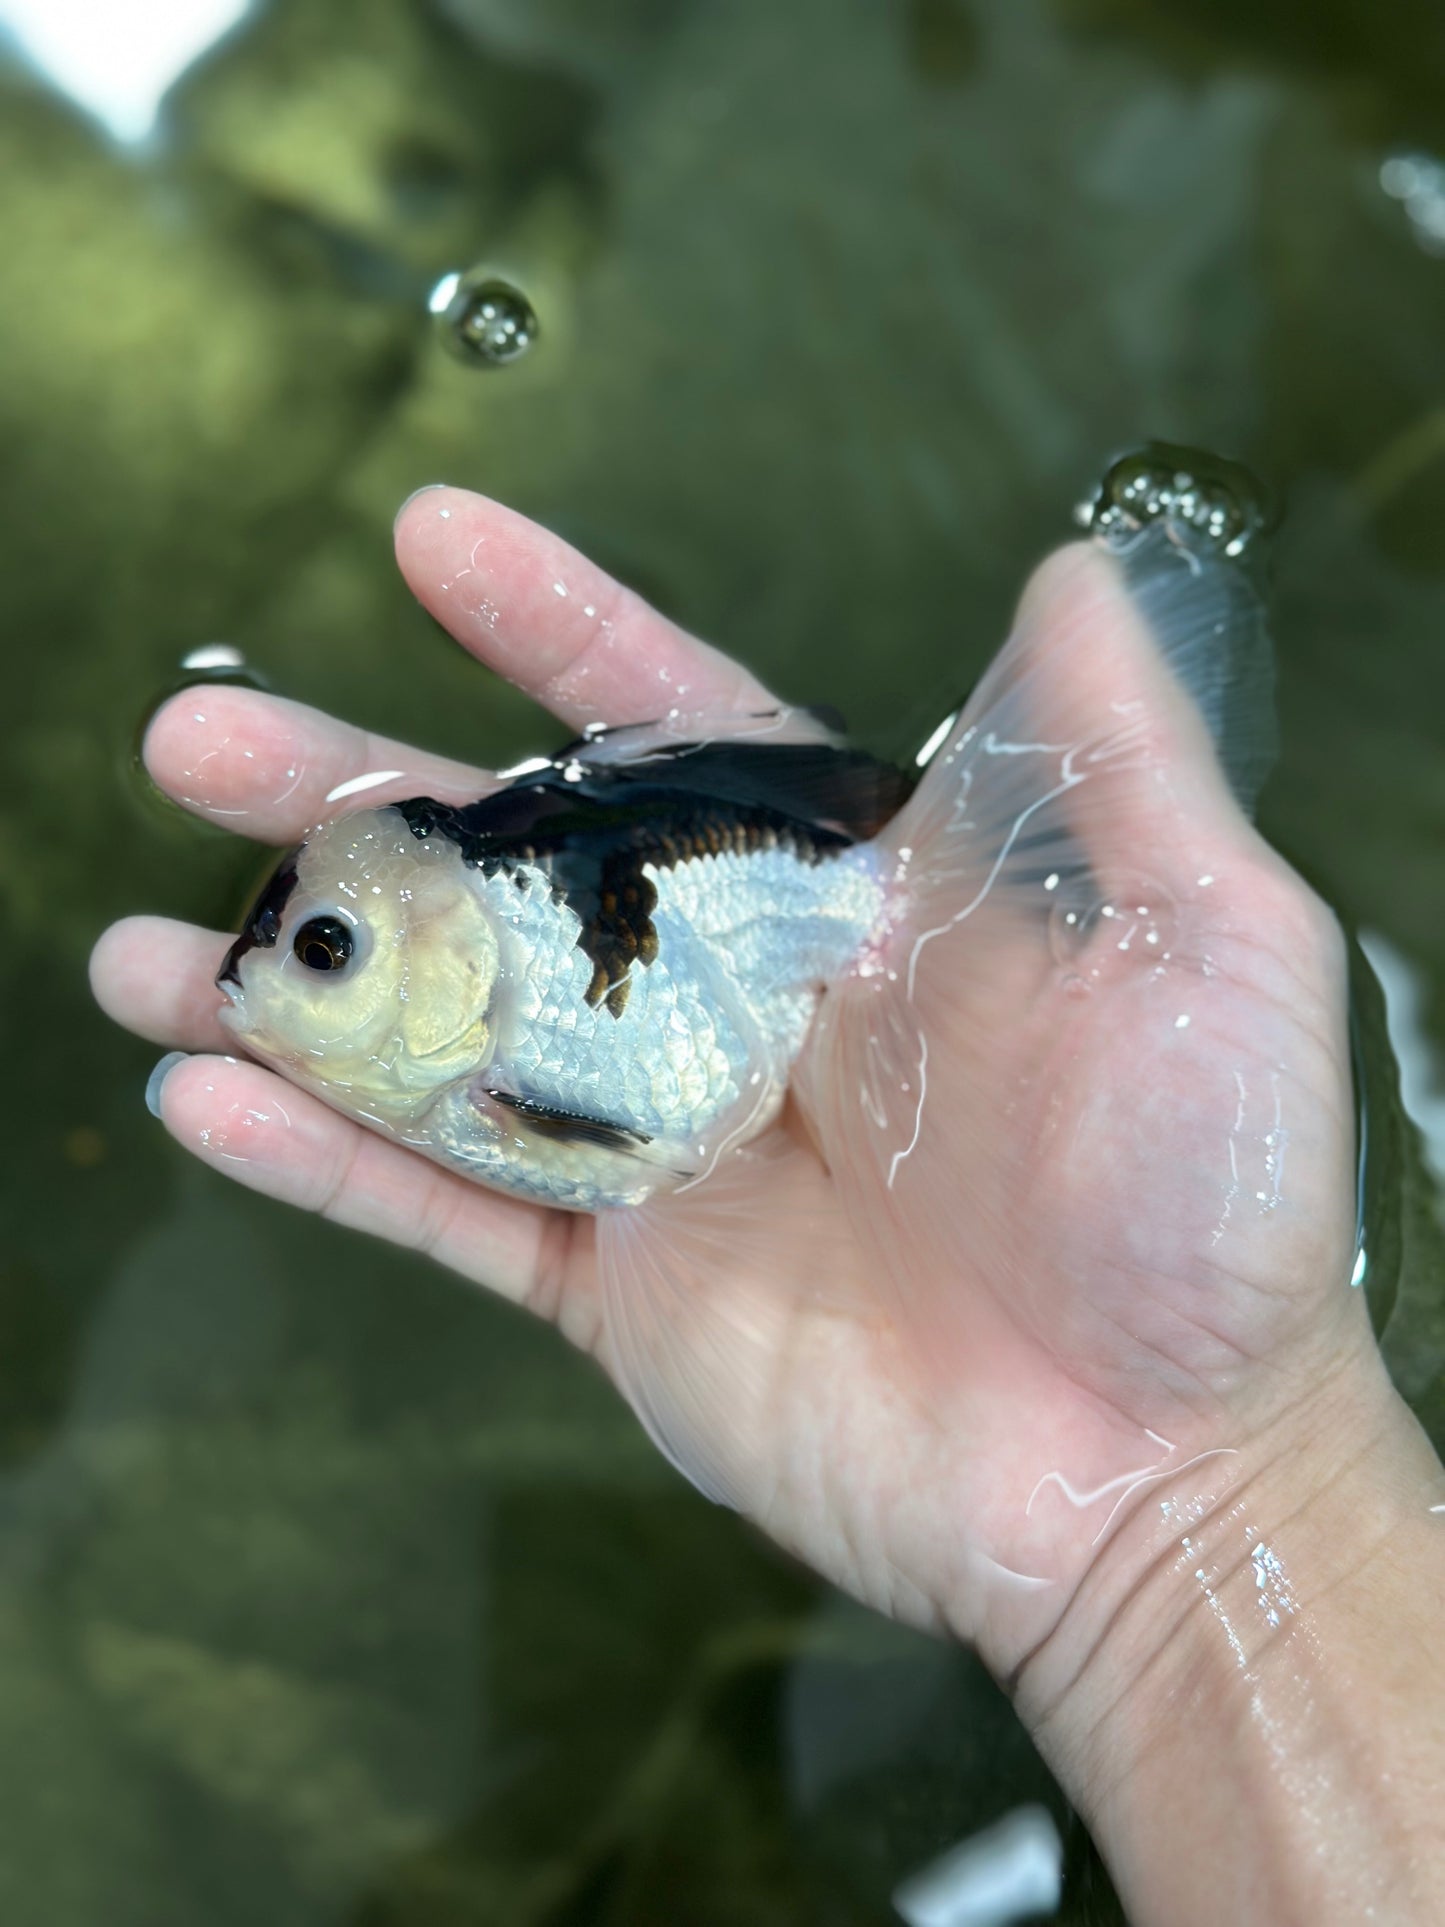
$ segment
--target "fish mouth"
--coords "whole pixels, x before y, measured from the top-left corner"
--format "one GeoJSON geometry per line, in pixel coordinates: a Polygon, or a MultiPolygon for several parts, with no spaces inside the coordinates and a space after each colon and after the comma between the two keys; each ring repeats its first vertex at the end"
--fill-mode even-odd
{"type": "Polygon", "coordinates": [[[242,1043],[249,1054],[268,1060],[274,1054],[268,1047],[265,1037],[246,1005],[238,974],[231,970],[217,976],[216,985],[226,999],[215,1012],[221,1027],[242,1043]]]}
{"type": "Polygon", "coordinates": [[[282,1044],[252,1017],[239,997],[226,986],[229,1001],[221,1005],[216,1014],[222,1029],[230,1035],[247,1058],[309,1089],[317,1086],[316,1066],[303,1054],[282,1044]]]}
{"type": "Polygon", "coordinates": [[[222,1027],[236,1036],[251,1041],[257,1034],[257,1028],[251,1014],[247,1009],[239,972],[232,948],[215,980],[215,986],[225,999],[216,1014],[222,1027]]]}
{"type": "Polygon", "coordinates": [[[241,998],[238,984],[233,986],[230,982],[218,985],[224,992],[228,1001],[222,1004],[216,1014],[222,1028],[237,1038],[245,1041],[248,1049],[255,1049],[257,1041],[257,1032],[246,1011],[241,998]]]}

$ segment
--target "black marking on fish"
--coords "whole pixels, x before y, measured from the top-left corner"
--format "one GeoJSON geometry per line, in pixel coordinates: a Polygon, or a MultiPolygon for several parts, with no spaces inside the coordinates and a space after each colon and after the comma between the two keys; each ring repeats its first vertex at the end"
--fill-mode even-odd
{"type": "Polygon", "coordinates": [[[916,784],[917,776],[840,742],[779,742],[747,737],[725,737],[703,742],[656,741],[647,726],[627,726],[579,740],[553,757],[553,770],[537,779],[522,777],[510,788],[519,791],[561,776],[569,789],[606,801],[629,789],[658,789],[743,808],[763,808],[792,821],[841,832],[853,841],[870,839],[902,808],[916,784]],[[638,754],[626,761],[615,756],[593,764],[588,758],[602,746],[628,736],[639,738],[638,754]]]}
{"type": "Polygon", "coordinates": [[[620,1017],[626,1005],[632,968],[650,964],[657,956],[656,891],[644,868],[666,868],[704,856],[784,848],[802,862],[817,863],[876,833],[912,791],[911,778],[861,751],[824,744],[767,744],[734,741],[666,746],[635,763],[589,765],[579,757],[526,777],[472,804],[453,807],[422,796],[395,805],[416,837],[442,836],[460,848],[464,862],[490,876],[524,862],[539,866],[583,925],[577,942],[594,966],[585,1000],[620,1017]]]}
{"type": "Polygon", "coordinates": [[[244,922],[240,933],[228,952],[216,979],[217,985],[234,984],[239,988],[240,982],[238,966],[241,958],[253,948],[272,948],[278,940],[286,906],[296,886],[301,845],[282,861],[263,888],[244,922]]]}
{"type": "Polygon", "coordinates": [[[589,1145],[605,1149],[630,1150],[650,1144],[652,1140],[648,1135],[610,1122],[575,1113],[506,1091],[487,1090],[488,1097],[512,1110],[535,1131],[557,1142],[589,1145]]]}

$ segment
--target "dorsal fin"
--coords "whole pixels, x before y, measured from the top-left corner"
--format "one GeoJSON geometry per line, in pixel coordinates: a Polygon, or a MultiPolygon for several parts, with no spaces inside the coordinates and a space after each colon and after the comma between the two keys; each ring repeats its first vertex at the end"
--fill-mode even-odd
{"type": "Polygon", "coordinates": [[[736,740],[685,745],[643,764],[615,766],[615,776],[624,788],[660,786],[699,800],[766,812],[857,841],[869,839],[896,815],[914,789],[913,779],[898,768],[854,747],[823,742],[783,743],[736,740]]]}
{"type": "Polygon", "coordinates": [[[489,873],[526,861],[540,865],[583,926],[578,942],[595,966],[588,1000],[622,1016],[632,967],[648,965],[658,952],[651,916],[657,894],[645,871],[705,856],[783,846],[805,862],[817,862],[877,833],[912,792],[912,778],[862,751],[827,742],[731,741],[662,742],[637,761],[588,761],[580,755],[519,775],[510,785],[468,805],[454,806],[421,796],[394,805],[416,837],[440,836],[459,847],[464,861],[489,873]]]}
{"type": "Polygon", "coordinates": [[[776,829],[795,826],[824,848],[872,838],[897,812],[915,788],[913,776],[859,749],[828,742],[735,740],[660,743],[637,761],[594,761],[565,753],[549,767],[529,770],[501,789],[468,805],[445,805],[425,797],[397,804],[418,836],[439,832],[463,846],[469,863],[521,853],[550,854],[579,839],[640,844],[665,837],[673,824],[720,812],[776,829]]]}
{"type": "Polygon", "coordinates": [[[551,758],[554,767],[576,781],[608,772],[622,786],[654,785],[720,804],[764,809],[797,822],[837,832],[857,841],[872,837],[904,805],[917,778],[844,742],[837,712],[818,708],[790,708],[726,715],[678,714],[649,723],[594,730],[572,741],[551,758]]]}

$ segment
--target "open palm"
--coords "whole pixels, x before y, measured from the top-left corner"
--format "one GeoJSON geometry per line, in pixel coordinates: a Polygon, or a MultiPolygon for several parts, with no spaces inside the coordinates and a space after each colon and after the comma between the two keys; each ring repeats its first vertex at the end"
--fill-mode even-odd
{"type": "MultiPolygon", "coordinates": [[[[228,1059],[212,978],[229,938],[148,917],[116,925],[97,945],[92,976],[102,1005],[140,1034],[196,1054],[164,1079],[162,1115],[175,1138],[241,1182],[430,1254],[550,1318],[604,1362],[664,1448],[703,1486],[874,1605],[975,1638],[1004,1674],[1050,1634],[1141,1496],[1190,1467],[1216,1493],[1240,1455],[1369,1335],[1358,1296],[1347,1289],[1353,1245],[1352,1135],[1342,950],[1332,918],[1255,833],[1235,801],[1190,686],[1211,706],[1204,604],[1162,645],[1154,589],[1083,545],[1048,562],[1026,594],[1014,635],[892,838],[898,909],[891,935],[823,1002],[781,1122],[690,1191],[598,1219],[549,1212],[486,1192],[365,1130],[257,1066],[228,1059]]],[[[477,497],[436,489],[413,500],[398,523],[398,558],[415,592],[467,648],[575,726],[648,720],[669,703],[701,711],[754,710],[773,701],[740,667],[681,633],[537,527],[477,497]]],[[[490,780],[272,698],[220,687],[175,698],[152,722],[145,753],[157,781],[189,807],[267,842],[295,841],[353,778],[390,771],[365,802],[422,792],[465,801],[490,780]]],[[[1228,755],[1229,715],[1208,716],[1228,755]]]]}

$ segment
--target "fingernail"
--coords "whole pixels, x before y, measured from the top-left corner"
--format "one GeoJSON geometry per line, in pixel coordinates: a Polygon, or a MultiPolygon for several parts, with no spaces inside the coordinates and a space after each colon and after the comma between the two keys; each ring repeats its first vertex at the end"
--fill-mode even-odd
{"type": "Polygon", "coordinates": [[[170,1073],[178,1064],[187,1060],[188,1053],[180,1051],[169,1052],[159,1060],[150,1074],[145,1087],[145,1102],[150,1113],[158,1119],[162,1117],[161,1097],[163,1086],[170,1073]]]}
{"type": "Polygon", "coordinates": [[[394,520],[394,530],[399,524],[411,504],[424,494],[445,488],[450,485],[440,482],[436,482],[429,484],[423,485],[411,493],[403,502],[397,510],[394,520]]]}

